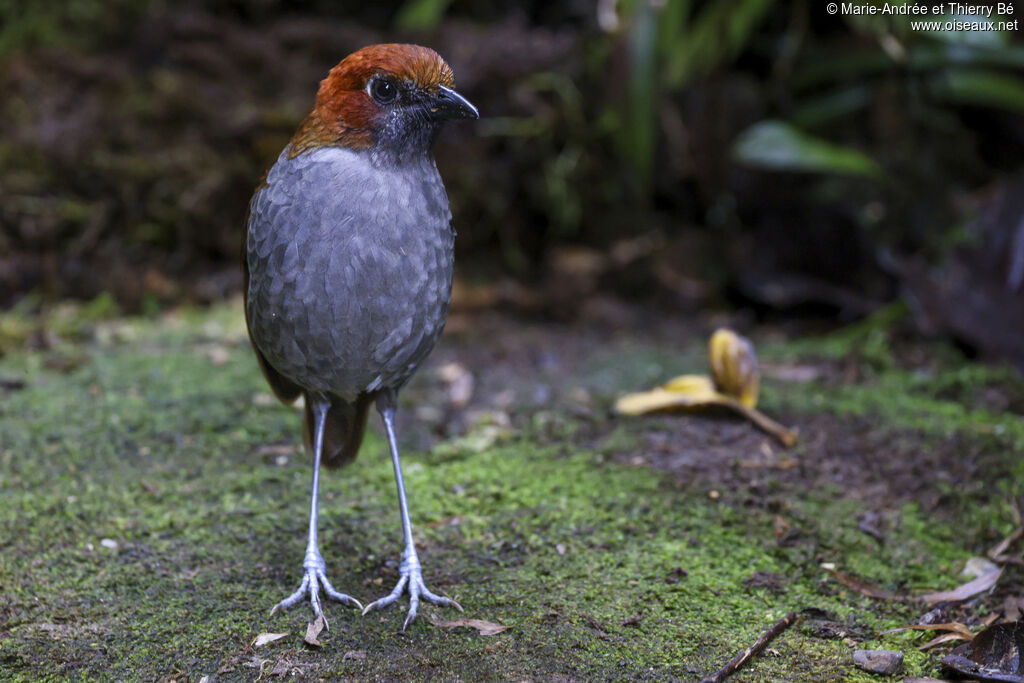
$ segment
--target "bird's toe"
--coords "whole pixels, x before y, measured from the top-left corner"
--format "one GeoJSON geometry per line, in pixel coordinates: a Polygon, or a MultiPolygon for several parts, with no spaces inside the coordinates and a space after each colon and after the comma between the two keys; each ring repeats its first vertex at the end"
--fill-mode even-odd
{"type": "Polygon", "coordinates": [[[325,627],[327,624],[327,620],[323,610],[323,606],[320,594],[321,588],[330,599],[352,606],[362,607],[361,603],[353,597],[338,591],[330,584],[322,570],[306,568],[300,587],[293,593],[276,604],[269,613],[273,616],[277,611],[291,608],[308,596],[311,608],[315,615],[324,619],[325,627]]]}

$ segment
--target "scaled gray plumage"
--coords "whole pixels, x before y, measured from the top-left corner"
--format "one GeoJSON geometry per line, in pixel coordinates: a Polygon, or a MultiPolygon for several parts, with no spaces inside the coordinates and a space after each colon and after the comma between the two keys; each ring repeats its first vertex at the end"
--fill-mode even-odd
{"type": "Polygon", "coordinates": [[[285,149],[251,202],[246,251],[249,269],[247,311],[252,337],[263,357],[277,372],[308,391],[323,392],[352,403],[360,393],[401,388],[432,349],[443,328],[451,293],[454,237],[446,192],[429,153],[400,164],[389,158],[379,159],[343,148],[326,146],[289,159],[285,149]]]}

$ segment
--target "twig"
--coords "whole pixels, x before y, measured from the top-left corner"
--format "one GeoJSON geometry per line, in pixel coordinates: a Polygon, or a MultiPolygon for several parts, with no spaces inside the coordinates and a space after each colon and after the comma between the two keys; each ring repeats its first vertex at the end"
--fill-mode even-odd
{"type": "Polygon", "coordinates": [[[770,642],[794,623],[797,618],[797,612],[791,612],[778,621],[759,637],[755,643],[741,652],[717,672],[703,679],[700,683],[719,683],[735,673],[745,665],[770,642]]]}

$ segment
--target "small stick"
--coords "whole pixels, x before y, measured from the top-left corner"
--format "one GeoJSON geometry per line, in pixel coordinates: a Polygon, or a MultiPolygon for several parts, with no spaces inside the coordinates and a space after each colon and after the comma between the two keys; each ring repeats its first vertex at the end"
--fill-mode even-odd
{"type": "Polygon", "coordinates": [[[719,683],[736,672],[744,666],[770,642],[794,623],[797,618],[797,612],[791,612],[774,624],[755,641],[755,643],[741,652],[717,672],[703,679],[700,683],[719,683]]]}

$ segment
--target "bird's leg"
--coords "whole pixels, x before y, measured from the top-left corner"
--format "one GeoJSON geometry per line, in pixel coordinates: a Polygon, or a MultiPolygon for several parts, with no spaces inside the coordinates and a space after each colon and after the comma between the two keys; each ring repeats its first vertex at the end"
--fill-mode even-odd
{"type": "Polygon", "coordinates": [[[361,603],[354,598],[335,590],[325,575],[325,563],[318,549],[318,500],[319,478],[325,421],[330,402],[324,397],[306,397],[314,400],[313,409],[315,420],[314,455],[308,540],[303,566],[304,574],[299,588],[292,594],[275,605],[271,611],[271,616],[279,609],[286,609],[298,603],[308,594],[314,612],[318,617],[322,617],[327,627],[327,621],[322,609],[319,593],[321,586],[328,597],[345,604],[362,608],[361,603]]]}
{"type": "Polygon", "coordinates": [[[364,615],[373,610],[380,609],[396,602],[402,593],[407,590],[410,596],[410,604],[407,616],[403,625],[403,630],[416,619],[420,599],[440,606],[452,606],[462,612],[461,606],[452,599],[437,595],[428,590],[423,581],[420,562],[414,543],[394,423],[395,409],[395,392],[388,391],[379,395],[377,405],[386,429],[395,475],[403,531],[404,547],[400,569],[400,579],[390,594],[371,603],[363,611],[364,615]]]}

